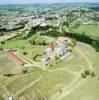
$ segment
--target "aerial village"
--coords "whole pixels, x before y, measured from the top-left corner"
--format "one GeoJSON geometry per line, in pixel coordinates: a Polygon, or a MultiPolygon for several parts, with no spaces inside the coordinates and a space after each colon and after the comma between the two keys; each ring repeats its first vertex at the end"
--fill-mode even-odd
{"type": "MultiPolygon", "coordinates": [[[[18,64],[16,63],[20,63],[18,65],[22,66],[20,65],[22,65],[26,67],[26,66],[29,67],[34,66],[43,68],[49,64],[49,59],[51,59],[55,60],[55,58],[58,58],[62,60],[66,58],[71,55],[72,48],[73,47],[69,45],[72,43],[72,42],[70,38],[69,37],[59,36],[58,37],[52,38],[50,39],[48,36],[48,43],[46,47],[43,51],[43,53],[39,60],[40,61],[32,61],[34,60],[29,58],[32,63],[30,63],[26,58],[25,60],[25,55],[20,54],[21,49],[19,48],[5,48],[4,50],[6,53],[9,59],[11,59],[14,63],[18,64]]],[[[44,28],[48,27],[48,26],[50,22],[45,20],[44,18],[33,18],[33,16],[29,23],[30,24],[31,24],[33,29],[38,28],[36,27],[40,27],[44,29],[44,28]]],[[[59,27],[59,31],[61,31],[61,22],[58,21],[57,25],[55,26],[59,27]]],[[[28,31],[26,31],[24,35],[23,33],[23,37],[27,36],[28,35],[28,31]]],[[[30,45],[29,43],[25,46],[29,47],[30,46],[31,48],[31,43],[30,45]]],[[[47,30],[48,32],[52,31],[52,28],[49,28],[49,30],[47,30]]],[[[39,31],[35,34],[39,34],[37,35],[41,34],[41,31],[39,31]]],[[[28,26],[27,24],[26,27],[28,26]]],[[[46,30],[45,33],[46,35],[46,30]]],[[[56,14],[55,16],[57,16],[56,14]]],[[[9,38],[8,36],[7,38],[9,38]]],[[[31,51],[32,53],[32,50],[31,51]]],[[[45,67],[46,68],[48,67],[45,67]]]]}
{"type": "Polygon", "coordinates": [[[91,100],[89,99],[95,100],[99,99],[99,86],[98,81],[99,83],[99,66],[98,68],[99,62],[98,60],[99,56],[99,38],[98,40],[99,34],[99,11],[97,11],[98,4],[66,4],[48,4],[14,5],[0,5],[0,100],[79,100],[91,100]],[[96,11],[92,10],[95,6],[96,11]]]}

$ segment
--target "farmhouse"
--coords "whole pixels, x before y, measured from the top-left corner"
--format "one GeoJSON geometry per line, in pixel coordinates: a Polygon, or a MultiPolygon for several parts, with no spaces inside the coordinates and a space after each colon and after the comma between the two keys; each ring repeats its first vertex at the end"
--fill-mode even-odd
{"type": "Polygon", "coordinates": [[[43,59],[41,60],[43,61],[47,61],[49,58],[54,59],[56,58],[54,57],[60,57],[64,55],[68,52],[69,45],[65,42],[66,38],[64,36],[62,40],[62,37],[59,37],[55,42],[50,44],[46,50],[45,50],[43,59]]]}

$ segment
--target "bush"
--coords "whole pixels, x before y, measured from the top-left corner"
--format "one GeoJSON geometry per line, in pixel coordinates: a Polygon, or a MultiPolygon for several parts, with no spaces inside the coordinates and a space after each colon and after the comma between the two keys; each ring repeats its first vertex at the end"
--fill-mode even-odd
{"type": "Polygon", "coordinates": [[[96,41],[92,41],[92,44],[91,45],[96,48],[97,46],[97,45],[96,41]]]}
{"type": "Polygon", "coordinates": [[[29,72],[27,70],[23,69],[22,72],[23,74],[27,74],[29,72]]]}
{"type": "Polygon", "coordinates": [[[14,75],[15,74],[5,74],[2,76],[5,76],[10,77],[14,75]]]}
{"type": "Polygon", "coordinates": [[[0,51],[3,51],[3,49],[4,48],[0,47],[0,51]]]}
{"type": "Polygon", "coordinates": [[[33,45],[37,44],[36,43],[35,40],[30,40],[30,44],[33,45]]]}
{"type": "Polygon", "coordinates": [[[89,75],[90,74],[89,70],[86,70],[84,71],[85,75],[89,75]]]}
{"type": "Polygon", "coordinates": [[[40,55],[36,54],[33,58],[33,60],[37,60],[35,59],[40,55]]]}
{"type": "Polygon", "coordinates": [[[4,33],[0,33],[0,36],[4,36],[4,33]]]}
{"type": "Polygon", "coordinates": [[[23,55],[27,55],[28,53],[27,52],[23,52],[23,55]]]}
{"type": "Polygon", "coordinates": [[[93,71],[91,74],[92,77],[95,77],[95,73],[93,71]]]}
{"type": "Polygon", "coordinates": [[[50,67],[53,67],[52,63],[51,65],[50,63],[50,67]]]}
{"type": "Polygon", "coordinates": [[[84,73],[81,74],[82,78],[86,78],[86,74],[84,73]]]}
{"type": "Polygon", "coordinates": [[[74,39],[72,39],[71,47],[72,45],[72,47],[76,46],[76,40],[74,39]]]}
{"type": "Polygon", "coordinates": [[[5,41],[2,41],[1,44],[5,44],[5,41]]]}
{"type": "Polygon", "coordinates": [[[55,55],[55,59],[56,61],[60,59],[60,57],[56,56],[55,55]]]}
{"type": "Polygon", "coordinates": [[[45,46],[46,44],[46,42],[44,41],[42,41],[42,45],[45,46]]]}
{"type": "Polygon", "coordinates": [[[72,48],[69,48],[68,51],[71,52],[72,52],[72,48]]]}

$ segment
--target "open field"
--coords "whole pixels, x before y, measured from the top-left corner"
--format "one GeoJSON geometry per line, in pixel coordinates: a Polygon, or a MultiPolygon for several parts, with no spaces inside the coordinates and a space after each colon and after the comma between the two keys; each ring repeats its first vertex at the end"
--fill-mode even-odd
{"type": "MultiPolygon", "coordinates": [[[[95,70],[97,67],[95,68],[94,66],[93,69],[94,69],[95,73],[97,73],[95,78],[90,77],[90,76],[86,79],[84,80],[80,78],[77,82],[77,83],[74,84],[70,87],[72,88],[70,92],[68,92],[69,88],[66,92],[64,88],[65,87],[66,87],[70,84],[71,84],[73,80],[75,80],[75,79],[79,74],[79,72],[83,69],[90,69],[88,63],[87,65],[86,59],[84,59],[80,54],[79,56],[79,52],[76,51],[76,47],[73,52],[73,53],[76,57],[80,58],[78,62],[78,64],[79,66],[81,62],[82,63],[82,67],[81,65],[79,69],[77,66],[77,62],[73,61],[75,58],[70,60],[70,59],[64,62],[58,63],[55,68],[55,66],[51,66],[53,67],[47,69],[46,72],[47,70],[46,74],[45,71],[42,76],[43,76],[42,80],[37,84],[36,85],[31,87],[23,93],[25,97],[29,96],[29,93],[30,95],[32,90],[37,91],[39,89],[45,98],[49,98],[48,100],[50,99],[50,95],[51,96],[53,97],[54,93],[57,93],[60,98],[63,98],[60,100],[77,100],[77,98],[81,98],[78,100],[83,100],[85,95],[85,99],[86,98],[85,100],[88,100],[92,97],[93,99],[91,100],[99,100],[97,99],[98,97],[98,92],[99,92],[97,88],[98,88],[98,82],[97,78],[99,74],[98,75],[98,70],[95,70]],[[64,94],[63,93],[62,97],[59,91],[61,90],[61,88],[64,94]],[[68,78],[70,78],[70,75],[71,76],[72,81],[68,80],[68,78]],[[65,73],[67,77],[66,80],[64,80],[65,78],[65,73]],[[53,88],[53,84],[55,84],[54,86],[56,87],[57,86],[57,88],[53,88]],[[61,79],[61,81],[57,81],[57,78],[58,77],[58,80],[61,79]],[[60,76],[59,76],[56,77],[56,75],[58,75],[58,72],[60,76]],[[67,69],[67,72],[65,72],[65,69],[67,69]],[[90,88],[90,82],[92,83],[90,88]],[[73,74],[75,73],[75,74],[73,77],[72,75],[73,74]],[[49,73],[50,71],[51,75],[47,73],[49,73]],[[63,77],[64,78],[62,82],[62,78],[63,77]],[[90,97],[90,92],[92,94],[90,97]],[[97,93],[94,91],[97,90],[97,93]],[[68,74],[69,73],[71,73],[71,75],[68,74]],[[50,81],[46,79],[50,79],[50,81]],[[60,85],[56,85],[59,83],[60,85]],[[56,78],[56,80],[55,78],[54,80],[55,76],[56,78]],[[84,92],[85,90],[87,92],[84,92]],[[52,79],[51,76],[53,77],[52,79]],[[70,63],[70,67],[69,65],[70,63]],[[61,78],[61,74],[62,76],[61,78]],[[50,78],[48,78],[49,76],[50,78]],[[47,80],[47,82],[45,81],[47,80]],[[64,83],[65,81],[65,85],[64,83]],[[82,91],[83,89],[84,91],[82,91]],[[87,95],[88,93],[89,95],[87,95]],[[69,82],[71,83],[68,83],[69,82]],[[67,83],[69,84],[66,84],[67,83]],[[78,91],[75,91],[76,90],[78,91]],[[69,75],[69,77],[68,76],[69,75]]],[[[79,46],[82,52],[83,52],[85,56],[89,58],[88,60],[89,60],[93,67],[93,62],[92,62],[93,57],[97,60],[97,56],[96,59],[95,57],[97,53],[95,51],[92,47],[86,44],[82,43],[78,43],[77,45],[77,49],[79,46]]],[[[55,98],[50,100],[56,100],[54,99],[59,98],[57,97],[55,98]]],[[[98,62],[94,62],[95,63],[96,63],[98,62]]]]}
{"type": "Polygon", "coordinates": [[[16,65],[10,60],[8,58],[5,54],[6,53],[0,52],[0,74],[2,74],[7,71],[8,72],[12,69],[10,68],[14,68],[16,65]],[[6,63],[5,64],[5,62],[6,62],[6,63]]]}
{"type": "Polygon", "coordinates": [[[31,40],[31,39],[35,41],[35,43],[39,45],[41,43],[42,43],[44,40],[46,44],[47,42],[47,44],[53,41],[54,39],[48,36],[44,36],[34,35],[33,36],[27,39],[19,39],[21,38],[17,36],[17,37],[10,39],[5,42],[5,43],[4,45],[3,43],[1,47],[5,49],[6,48],[22,48],[28,45],[30,40],[31,40]]]}
{"type": "Polygon", "coordinates": [[[27,41],[23,40],[8,40],[3,46],[2,44],[2,48],[20,48],[24,47],[27,43],[27,41]]]}
{"type": "Polygon", "coordinates": [[[45,46],[28,46],[30,47],[25,47],[25,48],[20,50],[20,52],[23,56],[24,51],[25,52],[29,53],[26,55],[25,56],[33,60],[33,56],[34,57],[37,55],[43,55],[44,51],[47,47],[45,46]]]}
{"type": "Polygon", "coordinates": [[[65,96],[64,96],[63,100],[77,100],[79,97],[79,100],[98,100],[99,96],[98,92],[99,94],[99,66],[98,68],[99,63],[98,58],[99,60],[99,52],[95,52],[95,50],[91,47],[88,45],[81,43],[79,43],[79,45],[81,49],[82,51],[83,49],[83,51],[89,59],[90,61],[93,66],[96,76],[97,77],[91,78],[93,77],[88,77],[84,83],[85,84],[81,84],[77,89],[76,87],[75,91],[71,92],[69,95],[65,96]]]}
{"type": "MultiPolygon", "coordinates": [[[[1,69],[4,72],[0,74],[0,89],[2,90],[0,93],[1,97],[6,98],[8,98],[9,95],[18,96],[19,100],[28,100],[31,98],[38,100],[40,99],[47,98],[49,99],[47,100],[54,100],[59,97],[59,98],[63,98],[60,100],[76,100],[79,96],[79,100],[83,100],[84,98],[82,97],[84,97],[88,98],[84,100],[89,100],[90,97],[94,98],[91,100],[98,100],[98,81],[97,79],[99,75],[98,71],[99,71],[97,58],[98,59],[99,58],[99,54],[98,52],[96,53],[95,49],[88,45],[83,43],[77,43],[77,45],[73,50],[72,56],[63,61],[57,62],[59,63],[53,62],[51,62],[52,66],[49,66],[48,69],[43,70],[39,68],[25,68],[31,73],[26,74],[22,74],[23,67],[22,69],[21,65],[20,67],[9,67],[7,66],[4,71],[4,67],[2,65],[1,69]],[[92,65],[93,69],[95,72],[96,73],[96,77],[93,78],[90,76],[85,79],[82,79],[81,76],[81,72],[86,69],[90,69],[90,65],[89,67],[90,63],[92,65]],[[7,77],[2,76],[3,73],[13,73],[16,74],[15,76],[7,77]],[[95,65],[93,67],[93,58],[94,60],[95,65]],[[84,54],[82,55],[81,56],[81,51],[84,54]],[[87,59],[87,61],[85,57],[89,58],[87,59]],[[64,89],[68,87],[68,91],[67,89],[64,89]],[[80,48],[80,51],[77,49],[80,48]],[[5,70],[8,69],[10,70],[5,70]],[[90,86],[91,84],[91,88],[90,86]],[[76,88],[76,92],[75,90],[76,88]]],[[[40,46],[36,46],[25,48],[21,51],[22,55],[24,51],[27,52],[29,53],[25,56],[30,58],[31,60],[35,53],[42,53],[46,47],[40,46]],[[33,52],[33,54],[31,57],[31,53],[33,52]]],[[[5,57],[4,56],[3,54],[1,58],[5,57]]]]}
{"type": "Polygon", "coordinates": [[[22,0],[16,0],[12,2],[11,0],[6,0],[7,2],[1,0],[0,3],[0,100],[59,100],[99,100],[99,3],[95,2],[95,3],[91,0],[85,3],[81,2],[87,0],[78,0],[80,3],[70,3],[74,0],[68,0],[68,3],[64,2],[67,0],[55,0],[57,1],[51,0],[37,0],[39,1],[33,0],[29,0],[22,2],[22,0]],[[13,99],[9,99],[10,96],[13,99]],[[1,4],[4,3],[4,5],[1,4]],[[58,3],[53,3],[56,2],[58,3]]]}
{"type": "Polygon", "coordinates": [[[17,78],[7,85],[7,89],[12,93],[16,93],[17,92],[27,85],[31,83],[32,81],[37,79],[39,76],[39,74],[35,72],[34,73],[26,75],[27,76],[22,76],[17,78]],[[17,82],[18,82],[18,83],[17,84],[17,82]]]}
{"type": "Polygon", "coordinates": [[[99,25],[80,25],[76,30],[75,28],[74,32],[82,34],[83,33],[84,33],[89,36],[94,37],[99,37],[99,25]]]}

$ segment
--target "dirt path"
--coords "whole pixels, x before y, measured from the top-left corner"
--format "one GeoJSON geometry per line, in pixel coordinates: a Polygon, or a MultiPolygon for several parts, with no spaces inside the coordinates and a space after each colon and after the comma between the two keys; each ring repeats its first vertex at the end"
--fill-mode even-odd
{"type": "Polygon", "coordinates": [[[87,56],[83,53],[79,47],[76,48],[77,50],[85,60],[88,64],[89,67],[92,72],[93,70],[93,69],[92,65],[87,56]]]}
{"type": "Polygon", "coordinates": [[[35,84],[39,82],[42,78],[42,76],[40,76],[40,77],[28,85],[26,86],[18,92],[13,95],[15,97],[16,97],[21,93],[23,92],[30,87],[35,84]]]}
{"type": "Polygon", "coordinates": [[[68,95],[73,91],[74,91],[75,87],[76,89],[78,85],[77,83],[77,82],[81,82],[79,84],[83,83],[80,81],[81,77],[81,75],[77,75],[79,76],[75,78],[72,83],[67,86],[66,86],[62,89],[62,93],[61,94],[58,92],[52,96],[49,100],[55,100],[57,97],[57,100],[63,100],[61,99],[68,95]],[[76,83],[77,85],[75,85],[76,83]]]}
{"type": "Polygon", "coordinates": [[[80,73],[75,71],[74,71],[67,68],[59,68],[55,69],[47,69],[48,72],[52,72],[61,71],[66,71],[70,74],[76,75],[80,73]]]}
{"type": "MultiPolygon", "coordinates": [[[[74,91],[76,89],[82,84],[86,81],[87,80],[85,80],[81,78],[81,74],[79,74],[77,78],[70,84],[67,86],[66,86],[62,89],[62,93],[58,92],[51,96],[53,97],[49,98],[49,100],[55,100],[57,97],[57,100],[61,100],[65,98],[66,96],[70,95],[70,93],[74,91]]],[[[88,65],[92,72],[93,70],[93,68],[91,63],[86,55],[81,51],[79,47],[76,48],[77,50],[85,60],[88,64],[88,65]]]]}
{"type": "Polygon", "coordinates": [[[13,94],[11,93],[10,93],[6,87],[2,84],[1,85],[5,93],[3,95],[4,100],[8,100],[9,96],[13,94]]]}

